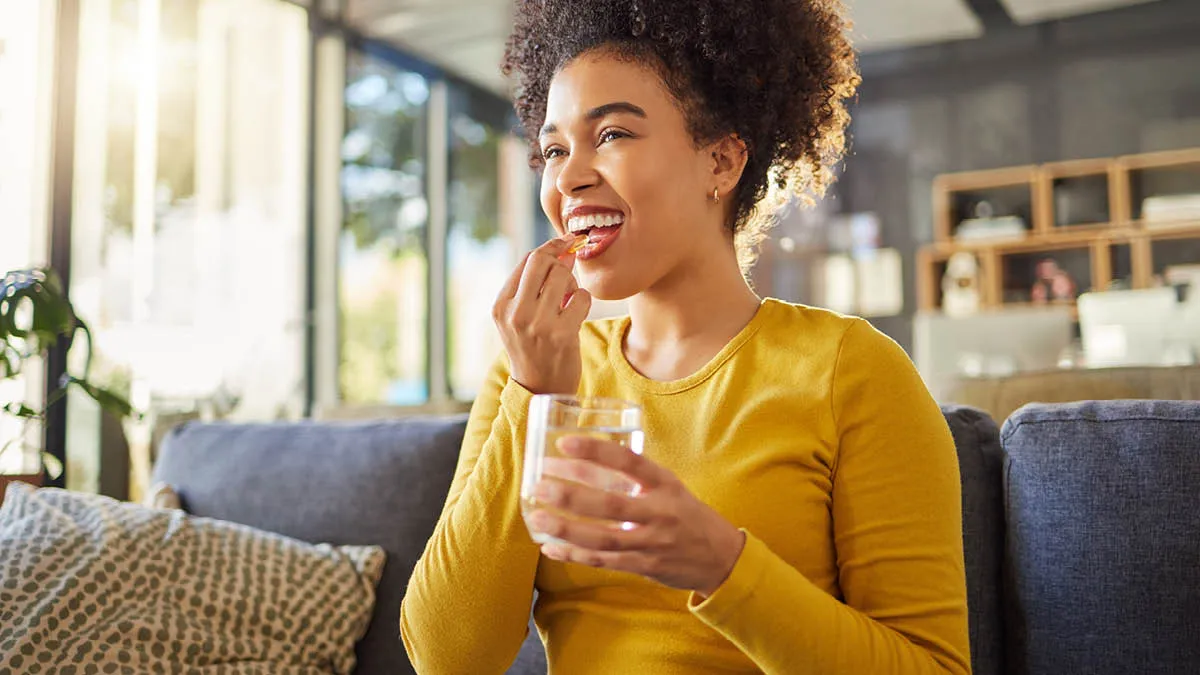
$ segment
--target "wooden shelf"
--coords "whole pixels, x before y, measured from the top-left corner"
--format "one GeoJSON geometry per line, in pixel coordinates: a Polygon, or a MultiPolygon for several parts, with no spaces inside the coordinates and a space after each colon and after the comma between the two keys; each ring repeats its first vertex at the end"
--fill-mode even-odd
{"type": "Polygon", "coordinates": [[[950,192],[960,192],[1018,186],[1032,183],[1038,175],[1039,167],[1035,165],[949,174],[944,174],[935,178],[935,189],[940,189],[950,192]]]}
{"type": "MultiPolygon", "coordinates": [[[[935,243],[927,247],[937,255],[947,258],[954,253],[960,251],[976,252],[993,249],[1003,252],[1027,252],[1041,250],[1059,250],[1086,246],[1098,241],[1126,242],[1134,237],[1144,233],[1129,225],[1102,224],[1098,225],[1064,227],[1048,233],[1031,233],[1021,238],[935,243]]],[[[1146,232],[1153,233],[1160,231],[1164,233],[1189,232],[1193,230],[1173,228],[1146,232]]]]}
{"type": "Polygon", "coordinates": [[[1097,238],[1096,234],[1082,232],[1074,234],[1048,235],[1031,237],[1027,240],[1013,242],[995,247],[1002,254],[1022,254],[1044,252],[1050,252],[1090,247],[1097,238]]]}
{"type": "Polygon", "coordinates": [[[944,242],[951,239],[954,223],[952,223],[954,207],[952,195],[958,193],[1028,186],[1031,194],[1031,208],[1035,208],[1037,186],[1040,173],[1039,167],[1032,165],[1018,167],[940,175],[935,178],[933,190],[934,222],[935,240],[944,242]]]}
{"type": "Polygon", "coordinates": [[[1101,158],[1099,159],[1087,159],[1058,162],[1042,165],[1040,168],[1044,176],[1054,180],[1102,175],[1107,176],[1117,160],[1110,158],[1101,158]]]}
{"type": "Polygon", "coordinates": [[[986,311],[1013,305],[1001,302],[1004,285],[1002,258],[1013,255],[1087,249],[1091,260],[1091,287],[1106,289],[1112,280],[1112,247],[1129,246],[1134,288],[1148,288],[1154,276],[1152,242],[1200,238],[1200,220],[1155,224],[1132,219],[1131,172],[1151,169],[1200,168],[1200,148],[1174,151],[1072,161],[940,175],[933,184],[934,242],[920,249],[918,256],[918,292],[920,309],[927,311],[937,310],[940,294],[941,268],[954,253],[969,252],[979,259],[981,303],[986,311]],[[969,241],[954,240],[954,194],[1004,189],[1028,185],[1030,190],[1031,223],[1025,237],[969,241]],[[1102,176],[1107,182],[1109,223],[1058,226],[1055,221],[1055,185],[1057,181],[1102,176]]]}
{"type": "Polygon", "coordinates": [[[1126,170],[1139,170],[1178,167],[1200,163],[1200,148],[1189,149],[1125,156],[1117,158],[1126,170]]]}
{"type": "Polygon", "coordinates": [[[1141,233],[1153,240],[1166,240],[1179,239],[1200,238],[1200,221],[1180,221],[1149,224],[1144,221],[1137,221],[1134,225],[1141,233]]]}
{"type": "Polygon", "coordinates": [[[1093,234],[1102,234],[1118,227],[1110,223],[1082,223],[1084,224],[1064,225],[1054,226],[1047,231],[1047,234],[1055,235],[1062,234],[1074,234],[1078,233],[1093,234]]]}

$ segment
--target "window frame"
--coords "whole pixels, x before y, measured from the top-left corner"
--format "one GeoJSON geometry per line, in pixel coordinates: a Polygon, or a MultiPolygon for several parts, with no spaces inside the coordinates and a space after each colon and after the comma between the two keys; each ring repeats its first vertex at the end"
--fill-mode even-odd
{"type": "MultiPolygon", "coordinates": [[[[470,403],[455,400],[449,384],[449,357],[446,342],[448,328],[447,285],[448,184],[450,97],[463,96],[478,104],[482,121],[519,134],[508,100],[453,75],[438,66],[385,41],[366,36],[345,22],[345,0],[276,0],[303,8],[309,20],[309,56],[306,133],[308,142],[306,185],[304,263],[305,267],[303,372],[305,380],[303,418],[335,416],[338,401],[329,399],[330,386],[336,393],[339,356],[336,253],[331,267],[328,255],[330,213],[340,228],[340,188],[335,196],[328,189],[330,167],[340,165],[340,152],[330,158],[327,113],[332,109],[331,92],[339,92],[338,106],[344,106],[345,62],[348,51],[358,49],[426,78],[430,86],[430,100],[425,185],[430,211],[425,247],[428,256],[426,297],[428,315],[427,358],[428,404],[398,409],[386,405],[372,410],[392,414],[463,412],[470,403]],[[341,83],[326,64],[341,55],[341,83]],[[335,323],[330,342],[330,322],[335,323]]],[[[50,96],[54,108],[53,133],[56,140],[50,162],[50,204],[46,226],[49,264],[70,288],[80,33],[80,0],[59,0],[53,40],[55,54],[50,96]]],[[[43,432],[43,448],[62,463],[65,471],[57,477],[43,476],[46,486],[66,486],[66,455],[67,405],[58,405],[48,412],[43,432]]],[[[51,349],[42,373],[47,386],[60,380],[66,369],[66,348],[63,343],[51,349]]],[[[534,207],[530,238],[540,238],[547,229],[538,209],[534,207]]],[[[537,203],[536,185],[529,196],[537,203]]]]}

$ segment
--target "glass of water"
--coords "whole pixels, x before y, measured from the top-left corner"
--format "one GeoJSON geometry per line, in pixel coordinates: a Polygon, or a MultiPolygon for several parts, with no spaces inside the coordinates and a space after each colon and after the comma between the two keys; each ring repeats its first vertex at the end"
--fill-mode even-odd
{"type": "MultiPolygon", "coordinates": [[[[621,400],[553,395],[535,395],[530,402],[521,490],[521,509],[528,528],[530,515],[539,509],[573,520],[588,520],[546,505],[534,497],[535,488],[542,479],[582,483],[598,489],[634,496],[638,493],[639,485],[628,476],[596,465],[565,457],[557,447],[559,439],[571,436],[583,436],[615,442],[640,455],[643,449],[642,410],[636,405],[621,400]]],[[[562,543],[552,537],[529,528],[531,536],[537,544],[562,543]]],[[[621,523],[597,521],[613,527],[623,527],[621,523]]]]}

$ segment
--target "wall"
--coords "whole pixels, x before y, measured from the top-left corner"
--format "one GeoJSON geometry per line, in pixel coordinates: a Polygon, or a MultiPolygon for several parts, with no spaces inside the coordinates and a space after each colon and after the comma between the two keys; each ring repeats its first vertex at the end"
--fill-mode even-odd
{"type": "MultiPolygon", "coordinates": [[[[863,56],[864,82],[854,114],[852,150],[831,206],[842,212],[875,211],[883,218],[883,244],[902,250],[905,268],[905,315],[872,321],[911,351],[912,319],[916,306],[915,251],[932,239],[931,189],[933,177],[940,173],[1200,146],[1200,3],[1193,0],[1162,0],[1145,5],[1033,26],[993,26],[983,39],[863,56]]],[[[1200,262],[1200,244],[1195,244],[1190,259],[1200,262]]]]}

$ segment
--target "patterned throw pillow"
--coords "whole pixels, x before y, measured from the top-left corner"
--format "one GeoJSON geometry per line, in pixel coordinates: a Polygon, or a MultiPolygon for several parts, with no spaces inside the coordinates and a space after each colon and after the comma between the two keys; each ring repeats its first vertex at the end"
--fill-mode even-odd
{"type": "Polygon", "coordinates": [[[354,646],[367,630],[375,600],[375,588],[384,565],[384,552],[377,547],[313,545],[240,525],[130,504],[92,495],[14,485],[0,510],[0,674],[76,673],[194,673],[218,675],[351,673],[355,664],[354,646]]]}

